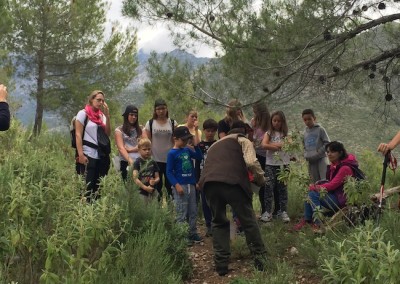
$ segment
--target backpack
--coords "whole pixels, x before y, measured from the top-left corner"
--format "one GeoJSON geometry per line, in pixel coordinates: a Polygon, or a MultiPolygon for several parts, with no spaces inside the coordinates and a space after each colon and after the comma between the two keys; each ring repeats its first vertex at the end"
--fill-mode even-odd
{"type": "Polygon", "coordinates": [[[351,165],[353,166],[349,166],[351,167],[353,171],[354,177],[357,181],[365,180],[366,178],[366,176],[364,172],[357,166],[351,165]]]}
{"type": "Polygon", "coordinates": [[[366,179],[366,176],[364,172],[356,165],[349,163],[343,163],[338,167],[337,167],[335,171],[336,173],[338,172],[340,167],[344,165],[345,165],[349,166],[352,170],[353,172],[353,176],[356,180],[357,181],[361,181],[366,179]]]}
{"type": "Polygon", "coordinates": [[[97,148],[100,156],[108,156],[111,152],[111,143],[109,137],[105,132],[103,128],[99,125],[98,124],[97,135],[97,140],[98,146],[97,148]]]}
{"type": "MultiPolygon", "coordinates": [[[[71,121],[70,128],[71,143],[71,147],[76,149],[76,131],[75,126],[76,116],[74,116],[71,121]]],[[[85,129],[88,122],[88,117],[87,115],[84,121],[83,129],[83,133],[85,133],[85,129]]]]}
{"type": "MultiPolygon", "coordinates": [[[[150,132],[151,137],[152,135],[153,125],[153,121],[155,120],[151,119],[149,120],[150,132]]],[[[172,131],[173,133],[175,126],[175,121],[174,119],[170,119],[172,131]]]]}

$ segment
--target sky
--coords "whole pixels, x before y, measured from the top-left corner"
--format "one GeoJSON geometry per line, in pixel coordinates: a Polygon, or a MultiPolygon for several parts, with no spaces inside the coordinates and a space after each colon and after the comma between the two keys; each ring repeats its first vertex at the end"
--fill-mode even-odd
{"type": "MultiPolygon", "coordinates": [[[[155,51],[159,53],[172,51],[177,48],[173,43],[172,39],[169,34],[169,31],[164,27],[161,24],[152,26],[134,21],[121,15],[121,11],[122,5],[123,0],[112,0],[110,9],[109,9],[107,17],[109,22],[115,21],[119,21],[123,26],[131,25],[137,29],[138,43],[138,50],[143,49],[145,53],[150,53],[151,51],[155,51]]],[[[196,50],[186,50],[198,57],[215,57],[215,49],[210,48],[203,44],[199,44],[196,48],[196,50]]]]}

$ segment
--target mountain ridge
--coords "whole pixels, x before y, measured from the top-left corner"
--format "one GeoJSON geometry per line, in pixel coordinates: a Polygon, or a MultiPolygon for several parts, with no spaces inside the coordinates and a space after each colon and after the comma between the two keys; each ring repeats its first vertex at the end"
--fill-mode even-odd
{"type": "MultiPolygon", "coordinates": [[[[36,101],[29,95],[29,91],[35,83],[34,78],[23,78],[14,76],[15,88],[9,91],[10,101],[15,102],[18,107],[15,111],[15,116],[25,127],[33,124],[35,116],[36,105],[36,101]]],[[[121,93],[123,95],[117,97],[123,106],[126,103],[124,93],[141,92],[145,83],[149,80],[147,73],[148,60],[152,54],[146,52],[142,49],[139,49],[136,55],[136,58],[138,62],[138,66],[136,70],[137,74],[135,77],[121,93]]],[[[166,54],[177,59],[182,62],[188,61],[195,66],[207,63],[212,58],[198,57],[183,50],[176,49],[166,54]]],[[[49,129],[65,128],[67,123],[58,119],[59,115],[57,111],[45,111],[43,120],[49,129]]],[[[139,96],[138,105],[142,104],[144,100],[144,95],[139,96]]],[[[159,57],[166,53],[159,53],[159,57]]]]}

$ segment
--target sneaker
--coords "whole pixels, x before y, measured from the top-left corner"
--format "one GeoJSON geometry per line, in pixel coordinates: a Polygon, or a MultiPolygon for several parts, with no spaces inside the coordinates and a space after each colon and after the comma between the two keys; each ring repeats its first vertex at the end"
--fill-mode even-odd
{"type": "Polygon", "coordinates": [[[299,231],[305,226],[309,224],[303,217],[300,221],[300,222],[293,226],[293,231],[299,231]]]}
{"type": "Polygon", "coordinates": [[[212,228],[211,227],[207,227],[207,230],[205,236],[208,237],[212,237],[212,228]]]}
{"type": "Polygon", "coordinates": [[[287,213],[288,212],[284,211],[280,213],[279,216],[281,220],[285,223],[286,223],[290,222],[290,218],[287,213]]]}
{"type": "Polygon", "coordinates": [[[195,243],[199,243],[203,241],[203,239],[204,238],[200,237],[197,233],[192,235],[188,238],[195,243]]]}
{"type": "Polygon", "coordinates": [[[266,212],[265,212],[261,215],[260,220],[263,222],[271,222],[272,220],[272,215],[270,213],[266,212]]]}

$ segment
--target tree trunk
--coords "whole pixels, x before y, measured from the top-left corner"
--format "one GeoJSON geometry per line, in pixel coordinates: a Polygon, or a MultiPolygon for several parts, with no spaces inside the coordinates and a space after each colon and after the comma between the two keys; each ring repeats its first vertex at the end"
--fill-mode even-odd
{"type": "Polygon", "coordinates": [[[36,109],[35,120],[34,124],[33,133],[36,137],[40,134],[41,130],[43,117],[44,107],[43,101],[44,97],[44,89],[45,71],[44,56],[44,52],[39,50],[38,55],[38,72],[37,85],[36,104],[37,102],[36,109]]]}

